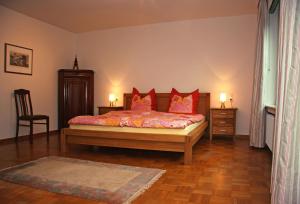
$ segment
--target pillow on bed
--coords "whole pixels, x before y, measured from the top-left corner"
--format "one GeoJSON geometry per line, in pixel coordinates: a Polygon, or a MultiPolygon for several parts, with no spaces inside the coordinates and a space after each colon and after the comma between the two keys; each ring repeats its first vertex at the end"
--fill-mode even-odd
{"type": "Polygon", "coordinates": [[[131,110],[136,110],[147,111],[156,110],[156,95],[155,90],[154,88],[149,91],[145,97],[142,97],[139,91],[135,88],[134,87],[132,93],[131,110]]]}
{"type": "Polygon", "coordinates": [[[199,100],[199,96],[200,94],[198,89],[194,91],[188,95],[186,96],[182,96],[184,95],[180,93],[175,89],[173,87],[170,95],[170,99],[168,112],[175,113],[179,113],[196,114],[199,100]]]}

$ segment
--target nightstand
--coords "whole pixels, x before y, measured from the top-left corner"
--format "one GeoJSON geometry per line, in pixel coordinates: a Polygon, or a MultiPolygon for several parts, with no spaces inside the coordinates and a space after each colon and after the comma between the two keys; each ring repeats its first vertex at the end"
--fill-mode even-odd
{"type": "Polygon", "coordinates": [[[212,140],[213,135],[228,135],[233,136],[235,135],[236,123],[236,116],[237,108],[211,108],[210,119],[210,140],[212,140]]]}
{"type": "Polygon", "coordinates": [[[113,107],[109,106],[99,106],[98,109],[98,114],[101,115],[107,113],[111,111],[118,111],[123,110],[123,106],[111,106],[113,107]]]}

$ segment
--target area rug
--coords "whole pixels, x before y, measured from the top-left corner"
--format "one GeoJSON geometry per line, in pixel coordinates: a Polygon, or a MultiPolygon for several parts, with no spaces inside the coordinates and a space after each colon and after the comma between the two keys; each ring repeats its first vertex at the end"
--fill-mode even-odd
{"type": "Polygon", "coordinates": [[[8,168],[0,171],[0,179],[7,181],[53,192],[77,196],[83,198],[106,202],[109,203],[129,203],[141,194],[155,182],[158,180],[165,170],[138,167],[105,163],[82,160],[70,158],[50,156],[52,157],[46,157],[23,164],[8,168]]]}

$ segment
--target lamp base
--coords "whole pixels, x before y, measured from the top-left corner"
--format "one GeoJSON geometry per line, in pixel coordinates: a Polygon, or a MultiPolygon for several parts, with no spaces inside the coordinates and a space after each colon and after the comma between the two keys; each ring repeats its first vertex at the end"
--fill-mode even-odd
{"type": "Polygon", "coordinates": [[[225,102],[221,102],[221,109],[225,109],[225,102]]]}

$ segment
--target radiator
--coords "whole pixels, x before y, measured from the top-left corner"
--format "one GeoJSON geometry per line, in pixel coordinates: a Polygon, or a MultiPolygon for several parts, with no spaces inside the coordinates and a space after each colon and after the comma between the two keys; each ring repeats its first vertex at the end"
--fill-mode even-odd
{"type": "Polygon", "coordinates": [[[266,139],[266,143],[270,150],[272,151],[273,149],[273,144],[274,132],[274,128],[275,118],[273,114],[267,113],[266,114],[266,129],[265,133],[266,139]]]}

